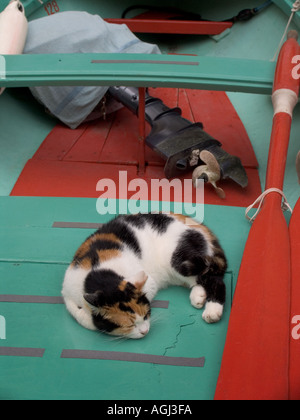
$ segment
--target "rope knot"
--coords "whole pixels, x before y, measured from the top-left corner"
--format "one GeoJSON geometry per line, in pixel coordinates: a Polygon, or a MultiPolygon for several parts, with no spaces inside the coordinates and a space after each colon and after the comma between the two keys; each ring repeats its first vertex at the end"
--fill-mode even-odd
{"type": "Polygon", "coordinates": [[[255,202],[246,209],[245,213],[245,217],[251,222],[253,222],[258,214],[263,204],[265,198],[269,193],[276,192],[280,194],[283,198],[282,209],[284,211],[288,210],[292,213],[293,212],[291,207],[287,201],[286,197],[282,190],[275,188],[270,188],[260,195],[255,202]],[[255,214],[251,217],[248,216],[248,214],[253,208],[258,202],[259,204],[258,208],[255,214]]]}
{"type": "Polygon", "coordinates": [[[292,11],[294,13],[295,13],[299,11],[300,11],[300,0],[298,0],[293,4],[292,11]]]}

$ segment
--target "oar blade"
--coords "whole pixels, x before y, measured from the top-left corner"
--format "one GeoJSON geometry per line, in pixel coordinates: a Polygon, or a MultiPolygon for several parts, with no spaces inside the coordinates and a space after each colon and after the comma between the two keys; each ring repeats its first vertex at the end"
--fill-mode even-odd
{"type": "Polygon", "coordinates": [[[264,206],[254,223],[250,231],[241,266],[230,319],[226,343],[220,373],[215,396],[215,400],[284,400],[288,398],[289,301],[290,295],[289,283],[290,275],[290,253],[288,227],[276,197],[268,197],[268,201],[264,206]]]}
{"type": "Polygon", "coordinates": [[[294,209],[289,228],[291,248],[291,296],[290,335],[290,369],[289,373],[290,385],[290,400],[300,400],[300,199],[299,199],[294,209]]]}

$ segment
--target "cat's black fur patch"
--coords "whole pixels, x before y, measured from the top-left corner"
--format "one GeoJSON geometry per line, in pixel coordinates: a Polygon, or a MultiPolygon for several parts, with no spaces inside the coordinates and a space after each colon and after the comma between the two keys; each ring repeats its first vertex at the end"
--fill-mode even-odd
{"type": "Polygon", "coordinates": [[[144,294],[140,296],[137,301],[138,304],[148,304],[149,302],[146,296],[144,294]]]}
{"type": "Polygon", "coordinates": [[[134,313],[133,309],[129,306],[127,306],[124,304],[122,303],[124,302],[120,302],[119,305],[120,310],[125,311],[123,312],[127,312],[134,313]]]}
{"type": "Polygon", "coordinates": [[[131,215],[123,216],[125,221],[138,228],[144,228],[147,223],[151,226],[152,229],[157,231],[160,235],[166,232],[170,224],[174,222],[174,219],[165,214],[153,214],[149,213],[151,214],[145,214],[131,215]]]}
{"type": "Polygon", "coordinates": [[[216,276],[210,275],[208,276],[199,276],[197,283],[202,286],[203,286],[206,292],[207,296],[207,301],[216,302],[220,304],[224,305],[226,300],[226,287],[224,282],[223,281],[223,276],[216,276]]]}
{"type": "Polygon", "coordinates": [[[100,315],[93,315],[93,321],[96,328],[101,331],[105,332],[110,333],[119,327],[120,326],[104,318],[100,315]]]}
{"type": "Polygon", "coordinates": [[[141,256],[142,252],[140,246],[136,237],[133,231],[126,224],[123,220],[123,216],[120,216],[104,225],[96,233],[112,233],[135,252],[137,255],[141,256]]]}
{"type": "Polygon", "coordinates": [[[111,270],[94,270],[90,272],[86,278],[85,285],[85,294],[91,295],[95,293],[100,290],[101,292],[97,297],[97,301],[91,302],[88,302],[95,306],[112,305],[119,301],[128,302],[132,297],[134,293],[133,289],[127,287],[123,292],[119,288],[120,283],[124,278],[118,275],[111,270]]]}
{"type": "Polygon", "coordinates": [[[206,264],[203,258],[206,254],[206,250],[207,246],[205,239],[201,233],[194,230],[188,230],[182,234],[180,238],[179,243],[173,254],[171,262],[172,266],[176,270],[182,275],[187,277],[188,276],[198,275],[204,271],[206,267],[206,264]]]}

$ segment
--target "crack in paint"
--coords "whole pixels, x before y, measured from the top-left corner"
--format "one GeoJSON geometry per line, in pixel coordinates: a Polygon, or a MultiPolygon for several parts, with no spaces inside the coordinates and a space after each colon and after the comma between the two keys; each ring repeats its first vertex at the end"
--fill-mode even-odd
{"type": "Polygon", "coordinates": [[[184,328],[195,324],[196,320],[196,314],[194,314],[189,316],[190,318],[194,318],[193,322],[191,322],[187,324],[180,325],[179,330],[179,331],[176,336],[174,343],[172,345],[165,348],[165,351],[163,355],[166,356],[168,351],[168,350],[175,349],[179,341],[179,337],[183,329],[184,328]]]}

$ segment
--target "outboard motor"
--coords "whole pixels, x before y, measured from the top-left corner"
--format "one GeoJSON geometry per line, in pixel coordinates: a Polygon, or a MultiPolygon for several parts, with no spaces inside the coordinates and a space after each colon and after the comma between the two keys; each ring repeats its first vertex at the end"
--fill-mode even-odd
{"type": "MultiPolygon", "coordinates": [[[[171,178],[176,177],[193,170],[193,180],[195,185],[197,179],[201,179],[212,184],[220,197],[225,198],[224,191],[216,186],[216,182],[222,179],[230,178],[244,188],[248,185],[248,178],[239,158],[231,155],[221,148],[222,144],[204,131],[202,123],[193,123],[182,117],[182,112],[180,108],[170,108],[165,105],[161,99],[153,97],[146,93],[145,104],[145,118],[152,128],[150,133],[146,139],[146,144],[160,155],[166,162],[164,170],[166,178],[171,178]]],[[[136,115],[138,115],[139,103],[139,92],[137,87],[110,87],[109,92],[111,96],[120,102],[136,115]]]]}

